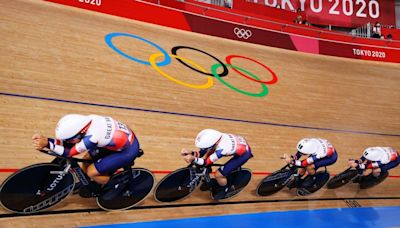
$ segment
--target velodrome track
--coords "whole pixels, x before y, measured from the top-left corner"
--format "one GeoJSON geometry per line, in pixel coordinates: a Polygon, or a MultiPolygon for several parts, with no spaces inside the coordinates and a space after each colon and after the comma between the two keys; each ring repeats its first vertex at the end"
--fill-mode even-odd
{"type": "MultiPolygon", "coordinates": [[[[213,204],[206,193],[198,192],[183,201],[170,204],[159,204],[150,196],[136,209],[119,212],[105,212],[98,210],[94,200],[71,196],[46,214],[31,216],[14,216],[0,208],[0,222],[13,227],[53,225],[55,221],[66,226],[74,226],[141,221],[266,211],[346,207],[355,202],[362,206],[400,206],[400,172],[399,167],[390,173],[391,177],[378,187],[362,192],[354,186],[347,186],[335,191],[324,189],[306,198],[301,198],[286,190],[269,197],[259,198],[253,193],[259,181],[268,173],[281,168],[283,164],[279,157],[284,153],[294,153],[297,141],[303,137],[318,137],[330,139],[339,153],[339,161],[328,169],[333,175],[345,169],[347,159],[358,157],[366,147],[382,145],[400,148],[400,92],[400,65],[304,54],[181,31],[45,2],[22,0],[9,1],[1,0],[0,5],[1,50],[0,61],[0,113],[0,181],[4,180],[13,171],[31,164],[50,161],[50,157],[35,152],[31,147],[31,136],[37,132],[53,137],[56,122],[63,114],[72,113],[110,115],[130,125],[137,135],[146,154],[135,163],[154,171],[158,181],[168,172],[186,165],[178,153],[182,147],[194,149],[193,141],[198,131],[204,128],[212,128],[245,136],[249,142],[255,155],[245,166],[252,169],[254,173],[251,183],[238,197],[220,204],[213,204]],[[232,58],[232,64],[252,73],[265,82],[273,79],[270,72],[261,65],[243,57],[253,59],[267,66],[276,74],[278,81],[274,84],[267,84],[268,92],[266,96],[250,96],[231,89],[214,77],[208,78],[173,59],[169,65],[153,67],[133,61],[119,54],[107,45],[106,37],[116,33],[132,34],[136,37],[116,35],[111,39],[112,45],[135,58],[146,61],[161,48],[169,53],[172,48],[179,46],[190,47],[178,49],[178,58],[188,58],[209,72],[216,60],[192,48],[206,52],[225,63],[225,56],[236,55],[243,56],[232,58]],[[161,75],[155,68],[179,80],[180,84],[161,75]]],[[[225,82],[248,93],[258,94],[266,90],[260,83],[244,78],[229,68],[229,74],[222,78],[225,82]]],[[[163,56],[154,60],[163,63],[163,56]]]]}

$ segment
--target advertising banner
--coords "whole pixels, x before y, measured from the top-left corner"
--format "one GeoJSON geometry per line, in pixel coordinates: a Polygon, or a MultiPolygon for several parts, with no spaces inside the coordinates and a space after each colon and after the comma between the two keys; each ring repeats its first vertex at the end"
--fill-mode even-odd
{"type": "Polygon", "coordinates": [[[296,11],[299,9],[306,12],[307,20],[313,24],[330,25],[341,27],[358,27],[369,22],[373,23],[378,22],[385,25],[395,25],[395,0],[258,0],[258,3],[264,3],[269,6],[274,7],[279,7],[286,10],[292,11],[296,11]]]}

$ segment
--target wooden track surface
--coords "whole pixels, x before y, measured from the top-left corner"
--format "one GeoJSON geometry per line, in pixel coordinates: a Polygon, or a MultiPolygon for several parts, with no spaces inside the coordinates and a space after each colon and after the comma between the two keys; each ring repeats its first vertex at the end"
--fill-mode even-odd
{"type": "MultiPolygon", "coordinates": [[[[52,137],[57,119],[68,113],[75,113],[109,115],[129,124],[137,135],[146,155],[136,161],[137,166],[157,171],[171,171],[186,165],[179,154],[181,148],[194,148],[193,141],[198,131],[204,128],[212,128],[245,136],[251,146],[255,156],[245,166],[256,172],[272,172],[284,166],[279,157],[284,153],[294,153],[297,141],[303,137],[319,137],[329,139],[339,152],[339,161],[328,169],[332,174],[345,170],[347,158],[359,157],[366,147],[383,145],[400,149],[400,65],[362,61],[304,54],[185,32],[40,1],[16,0],[12,1],[0,0],[0,67],[1,71],[0,80],[0,169],[21,168],[34,163],[47,162],[50,158],[36,152],[31,147],[31,136],[38,132],[52,137]],[[235,54],[256,59],[270,67],[278,76],[279,80],[277,84],[269,86],[269,95],[261,98],[252,97],[237,93],[214,79],[214,86],[209,89],[194,89],[179,85],[159,75],[153,68],[128,60],[110,49],[104,41],[104,36],[112,32],[123,32],[137,35],[153,41],[169,52],[172,47],[182,45],[204,50],[222,60],[228,55],[235,54]]],[[[265,175],[254,175],[249,187],[237,197],[229,201],[240,203],[211,206],[202,204],[211,202],[206,193],[198,192],[185,200],[160,208],[151,195],[142,203],[141,208],[122,212],[78,212],[66,215],[54,214],[26,217],[0,218],[0,226],[21,227],[27,224],[34,226],[71,226],[140,221],[210,215],[267,211],[299,209],[310,209],[348,206],[341,198],[364,198],[356,201],[363,206],[400,205],[400,200],[372,199],[379,197],[399,197],[400,179],[391,177],[378,187],[365,191],[359,191],[353,186],[347,186],[336,191],[324,189],[308,197],[311,201],[284,201],[292,199],[302,199],[285,190],[270,197],[255,197],[254,190],[258,183],[265,175]]],[[[114,42],[118,47],[140,59],[146,59],[158,50],[142,41],[126,38],[115,38],[114,42]]],[[[162,69],[182,81],[195,84],[205,83],[206,78],[175,61],[162,69]]],[[[92,209],[97,207],[93,200],[72,196],[52,211],[92,209]]],[[[231,70],[226,81],[247,91],[260,92],[260,84],[244,79],[231,70]]],[[[266,80],[271,78],[264,68],[248,60],[234,59],[233,64],[244,68],[266,80]]],[[[179,55],[193,60],[208,70],[215,60],[192,50],[180,50],[179,55]]],[[[0,176],[0,181],[4,180],[10,173],[2,172],[0,176]]],[[[400,176],[398,168],[391,172],[391,176],[400,176]]],[[[0,208],[0,216],[9,213],[0,208]]],[[[159,181],[164,175],[155,175],[159,181]]]]}

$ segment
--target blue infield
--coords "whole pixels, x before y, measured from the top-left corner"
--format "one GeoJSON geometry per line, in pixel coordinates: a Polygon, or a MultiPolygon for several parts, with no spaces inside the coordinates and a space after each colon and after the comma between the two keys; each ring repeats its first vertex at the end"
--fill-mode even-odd
{"type": "Polygon", "coordinates": [[[382,228],[391,227],[400,227],[400,219],[396,218],[400,215],[400,206],[395,207],[380,207],[358,208],[341,208],[329,209],[307,210],[302,210],[279,212],[272,212],[245,214],[240,214],[230,215],[180,219],[156,221],[121,224],[116,224],[93,226],[89,227],[104,228],[119,228],[134,227],[147,228],[168,227],[172,228],[205,227],[230,227],[234,228],[255,227],[333,227],[378,227],[382,228]]]}

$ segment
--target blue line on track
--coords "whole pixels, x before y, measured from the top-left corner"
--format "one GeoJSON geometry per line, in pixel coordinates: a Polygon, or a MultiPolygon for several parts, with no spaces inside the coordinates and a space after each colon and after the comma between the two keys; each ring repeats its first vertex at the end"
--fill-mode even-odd
{"type": "Polygon", "coordinates": [[[296,125],[283,124],[268,122],[257,121],[245,120],[229,118],[193,114],[174,112],[147,109],[130,107],[110,105],[106,104],[93,103],[76,101],[62,99],[34,96],[18,94],[6,93],[0,92],[0,95],[7,96],[25,98],[41,100],[60,102],[75,104],[94,106],[110,108],[129,110],[148,112],[155,113],[173,115],[190,117],[210,119],[227,121],[245,123],[265,125],[275,126],[280,127],[284,127],[305,129],[327,131],[357,134],[371,135],[382,136],[387,136],[400,137],[400,134],[394,134],[374,132],[361,131],[340,129],[326,128],[306,126],[296,125]]]}

